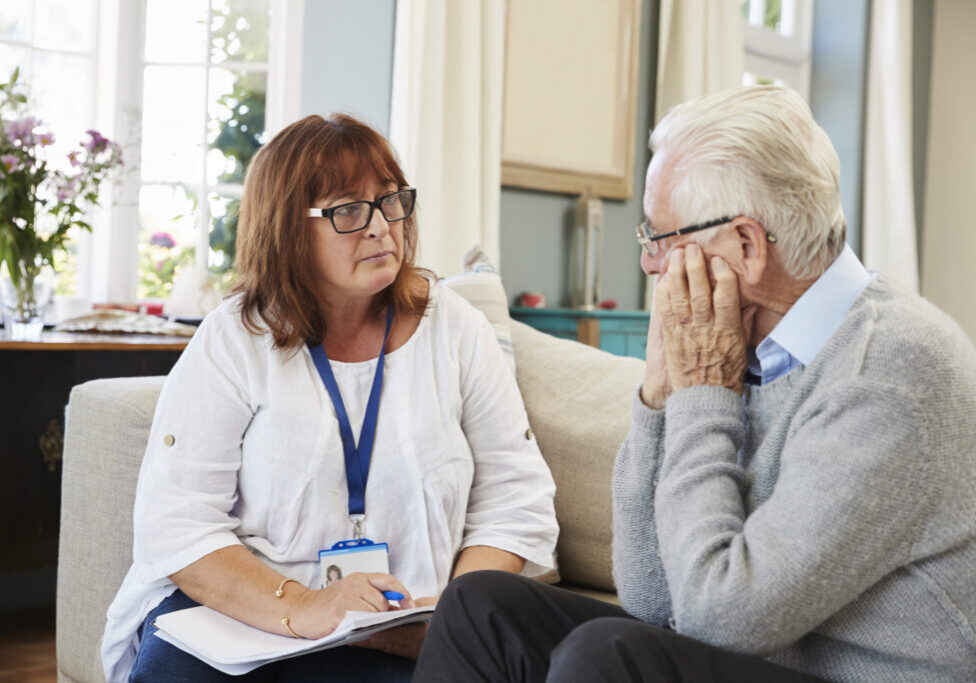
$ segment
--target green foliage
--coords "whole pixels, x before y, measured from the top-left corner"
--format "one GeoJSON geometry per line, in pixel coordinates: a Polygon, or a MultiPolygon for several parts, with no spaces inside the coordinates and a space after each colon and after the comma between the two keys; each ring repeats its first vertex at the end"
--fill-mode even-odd
{"type": "Polygon", "coordinates": [[[228,272],[233,266],[236,255],[236,242],[237,226],[240,204],[240,200],[234,199],[228,203],[226,215],[215,218],[209,238],[210,248],[220,260],[211,266],[211,270],[217,273],[228,272]]]}
{"type": "MultiPolygon", "coordinates": [[[[265,126],[266,76],[264,72],[235,71],[230,90],[210,104],[210,148],[219,150],[228,164],[216,180],[221,183],[236,185],[243,184],[248,163],[263,143],[265,126]]],[[[270,16],[268,0],[211,0],[210,43],[211,56],[215,65],[230,61],[242,63],[267,61],[270,16]]],[[[174,245],[165,247],[165,239],[154,243],[157,233],[146,243],[139,246],[139,262],[140,292],[142,296],[164,298],[169,295],[176,270],[193,261],[194,247],[175,245],[176,239],[167,233],[174,245]]],[[[226,203],[223,213],[215,209],[209,236],[210,270],[220,288],[226,291],[236,275],[233,266],[236,255],[237,224],[240,202],[237,198],[220,197],[218,203],[226,203]]],[[[193,197],[194,206],[207,199],[193,197]]]]}
{"type": "MultiPolygon", "coordinates": [[[[765,13],[763,25],[768,28],[778,31],[780,31],[782,11],[782,0],[766,0],[765,9],[765,13]]],[[[741,0],[740,7],[741,13],[744,20],[748,21],[749,15],[750,4],[749,0],[741,0]]]]}
{"type": "Polygon", "coordinates": [[[177,270],[193,262],[195,255],[195,250],[194,246],[174,247],[169,248],[152,244],[140,246],[140,287],[147,297],[164,299],[168,297],[171,291],[174,277],[177,270]]]}
{"type": "Polygon", "coordinates": [[[261,62],[267,61],[268,55],[270,21],[269,0],[212,0],[212,15],[211,30],[214,61],[261,62]]]}
{"type": "MultiPolygon", "coordinates": [[[[265,125],[266,97],[263,74],[242,72],[237,74],[232,90],[217,102],[230,113],[222,123],[210,147],[220,150],[232,164],[219,178],[220,183],[243,184],[248,163],[261,146],[265,125]]],[[[236,0],[232,2],[215,2],[214,19],[211,29],[216,57],[238,61],[265,60],[267,53],[268,19],[267,0],[236,0]]],[[[231,272],[236,254],[236,236],[240,201],[235,199],[228,203],[225,215],[215,219],[210,235],[210,248],[220,260],[211,265],[211,270],[218,274],[231,272]]]]}
{"type": "MultiPolygon", "coordinates": [[[[218,149],[232,162],[232,166],[219,177],[219,182],[239,184],[243,183],[248,163],[261,146],[265,117],[265,94],[262,90],[255,88],[250,74],[238,74],[232,92],[220,98],[220,103],[231,111],[230,117],[222,123],[218,134],[211,147],[218,149]]],[[[217,272],[225,272],[233,266],[236,250],[237,222],[240,202],[236,199],[228,203],[226,215],[216,219],[210,235],[210,247],[221,257],[221,261],[212,268],[217,272]]]]}
{"type": "Polygon", "coordinates": [[[780,29],[781,19],[781,0],[766,0],[766,4],[764,21],[764,25],[767,27],[778,31],[780,29]]]}
{"type": "MultiPolygon", "coordinates": [[[[143,297],[165,299],[170,295],[176,272],[183,267],[193,263],[196,251],[193,245],[179,245],[176,237],[167,232],[154,232],[148,241],[139,244],[139,268],[140,290],[143,297]]],[[[187,191],[185,197],[188,201],[185,212],[169,217],[171,221],[178,222],[196,213],[199,207],[199,197],[195,192],[187,191]]]]}

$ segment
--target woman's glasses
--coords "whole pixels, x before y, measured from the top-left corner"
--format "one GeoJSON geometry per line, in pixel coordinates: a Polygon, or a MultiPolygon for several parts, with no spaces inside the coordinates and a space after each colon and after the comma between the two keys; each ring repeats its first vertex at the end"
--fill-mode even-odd
{"type": "Polygon", "coordinates": [[[366,200],[351,202],[328,208],[311,208],[307,211],[309,217],[329,218],[336,233],[344,234],[360,231],[368,226],[372,218],[374,209],[378,209],[387,222],[393,222],[403,220],[409,217],[414,210],[416,195],[416,188],[407,188],[380,197],[372,202],[366,200]]]}

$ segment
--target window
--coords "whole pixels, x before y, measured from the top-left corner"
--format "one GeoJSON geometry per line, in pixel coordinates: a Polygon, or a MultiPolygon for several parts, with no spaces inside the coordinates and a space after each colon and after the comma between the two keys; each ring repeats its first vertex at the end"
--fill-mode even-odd
{"type": "Polygon", "coordinates": [[[167,298],[177,271],[192,264],[199,270],[208,270],[226,287],[231,278],[236,238],[236,219],[246,164],[266,139],[265,111],[269,69],[270,0],[148,0],[143,74],[141,168],[138,199],[140,232],[138,238],[139,264],[137,298],[167,298]]]}
{"type": "Polygon", "coordinates": [[[80,141],[86,129],[94,127],[122,145],[125,167],[110,187],[103,186],[102,205],[90,219],[95,232],[78,234],[67,257],[56,262],[60,295],[76,296],[86,302],[165,298],[180,267],[192,267],[202,276],[209,271],[224,286],[230,281],[236,238],[236,213],[247,161],[272,132],[299,113],[303,3],[286,0],[0,0],[0,74],[5,80],[17,65],[32,94],[31,112],[50,125],[58,139],[52,155],[80,141]]]}
{"type": "MultiPolygon", "coordinates": [[[[17,66],[21,69],[21,82],[29,84],[30,114],[44,121],[55,135],[55,142],[48,150],[52,165],[67,164],[66,153],[81,141],[86,130],[93,127],[95,121],[97,56],[99,3],[95,0],[3,0],[0,4],[0,80],[6,81],[17,66]]],[[[79,239],[75,234],[65,254],[59,253],[55,265],[58,278],[57,294],[72,295],[77,292],[79,269],[79,239]]]]}
{"type": "Polygon", "coordinates": [[[809,97],[813,16],[813,0],[741,0],[742,14],[744,22],[745,64],[743,84],[776,83],[788,85],[798,91],[805,99],[809,97]]]}

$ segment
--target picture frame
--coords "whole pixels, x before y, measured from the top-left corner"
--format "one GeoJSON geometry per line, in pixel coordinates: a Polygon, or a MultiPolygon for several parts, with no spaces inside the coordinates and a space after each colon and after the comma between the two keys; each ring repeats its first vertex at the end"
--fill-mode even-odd
{"type": "Polygon", "coordinates": [[[601,198],[628,199],[633,195],[641,13],[642,0],[580,0],[569,5],[562,0],[508,0],[506,22],[505,75],[502,132],[502,185],[572,194],[588,191],[601,198]]]}

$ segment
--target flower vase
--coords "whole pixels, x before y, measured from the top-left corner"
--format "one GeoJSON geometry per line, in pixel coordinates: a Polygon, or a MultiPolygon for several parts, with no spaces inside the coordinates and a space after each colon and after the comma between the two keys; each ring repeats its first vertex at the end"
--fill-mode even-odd
{"type": "Polygon", "coordinates": [[[18,341],[40,341],[45,315],[53,299],[53,278],[52,273],[18,264],[18,276],[16,283],[7,271],[0,275],[0,307],[3,317],[6,339],[18,341]]]}

